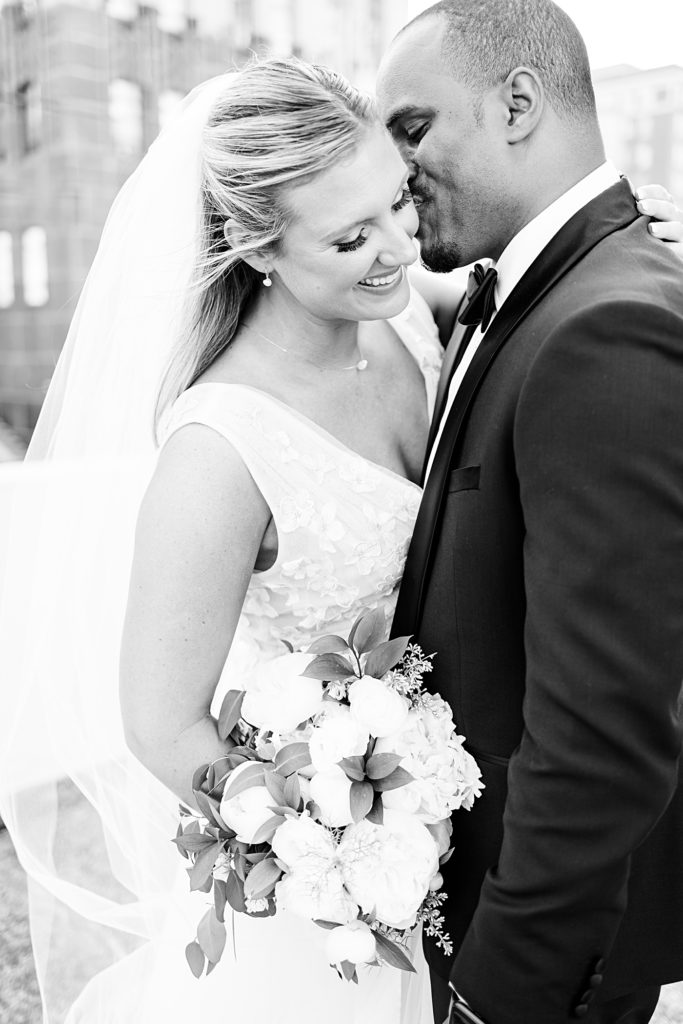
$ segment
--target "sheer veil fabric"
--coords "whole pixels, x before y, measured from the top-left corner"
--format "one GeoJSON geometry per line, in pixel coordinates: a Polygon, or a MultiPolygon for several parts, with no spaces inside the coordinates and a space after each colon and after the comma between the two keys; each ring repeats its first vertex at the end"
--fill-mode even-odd
{"type": "MultiPolygon", "coordinates": [[[[177,801],[126,751],[118,704],[118,655],[138,507],[155,461],[153,417],[159,385],[172,347],[183,328],[185,299],[190,285],[199,222],[201,134],[214,100],[231,85],[230,73],[194,89],[114,201],[24,464],[3,466],[0,485],[0,808],[28,877],[34,951],[47,1024],[62,1024],[86,980],[158,937],[171,908],[178,857],[169,839],[175,832],[177,801]]],[[[107,1020],[97,1012],[89,1021],[107,1020]]]]}

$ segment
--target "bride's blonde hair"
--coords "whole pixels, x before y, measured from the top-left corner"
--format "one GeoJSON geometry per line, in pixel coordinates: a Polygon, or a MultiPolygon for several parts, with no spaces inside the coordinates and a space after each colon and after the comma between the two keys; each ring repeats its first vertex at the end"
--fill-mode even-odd
{"type": "Polygon", "coordinates": [[[162,383],[157,404],[157,420],[166,407],[195,380],[231,342],[241,318],[263,279],[244,259],[255,254],[274,254],[287,226],[286,189],[320,173],[354,149],[367,127],[380,122],[373,101],[334,71],[293,58],[260,60],[226,78],[226,89],[213,108],[203,133],[200,237],[186,332],[174,350],[162,383]],[[226,242],[224,224],[230,218],[239,224],[239,241],[226,242]]]}

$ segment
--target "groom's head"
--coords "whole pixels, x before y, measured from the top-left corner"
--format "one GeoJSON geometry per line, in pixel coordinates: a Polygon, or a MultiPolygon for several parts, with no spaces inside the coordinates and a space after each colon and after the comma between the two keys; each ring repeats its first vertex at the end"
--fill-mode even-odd
{"type": "Polygon", "coordinates": [[[418,207],[423,261],[434,270],[446,271],[487,255],[497,258],[514,234],[538,212],[601,161],[602,152],[587,54],[582,38],[570,18],[550,0],[441,0],[400,31],[382,62],[378,80],[378,98],[388,126],[412,172],[412,186],[418,207]]]}

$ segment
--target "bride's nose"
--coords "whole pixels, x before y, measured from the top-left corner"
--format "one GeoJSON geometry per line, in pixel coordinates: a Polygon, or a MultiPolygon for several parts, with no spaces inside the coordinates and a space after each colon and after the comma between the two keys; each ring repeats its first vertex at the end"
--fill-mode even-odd
{"type": "Polygon", "coordinates": [[[412,236],[397,225],[390,237],[386,239],[377,256],[378,262],[387,267],[395,267],[399,265],[409,265],[417,260],[417,248],[412,236]]]}

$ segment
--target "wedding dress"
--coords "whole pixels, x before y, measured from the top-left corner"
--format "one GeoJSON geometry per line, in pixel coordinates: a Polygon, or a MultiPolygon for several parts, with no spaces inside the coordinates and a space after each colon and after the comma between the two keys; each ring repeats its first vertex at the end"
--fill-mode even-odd
{"type": "MultiPolygon", "coordinates": [[[[175,401],[165,422],[161,442],[187,423],[201,423],[218,432],[238,451],[271,509],[278,536],[278,555],[272,567],[253,574],[231,649],[211,709],[217,714],[225,690],[241,687],[266,659],[283,653],[283,640],[300,649],[325,633],[347,634],[360,611],[382,606],[390,619],[421,494],[418,485],[352,451],[317,424],[265,392],[241,384],[208,383],[192,386],[175,401]]],[[[209,1019],[286,1024],[432,1024],[429,982],[418,935],[414,942],[415,976],[389,968],[364,968],[358,986],[340,980],[325,958],[325,933],[312,923],[283,912],[270,919],[228,918],[228,940],[223,958],[210,976],[196,980],[183,956],[210,897],[190,892],[183,862],[169,844],[175,832],[177,803],[168,801],[168,847],[177,860],[176,879],[168,898],[166,919],[158,937],[92,980],[67,1017],[68,1024],[173,1024],[209,1019]]],[[[408,308],[390,322],[423,372],[427,406],[432,413],[442,351],[431,316],[421,297],[414,295],[408,308]]]]}

